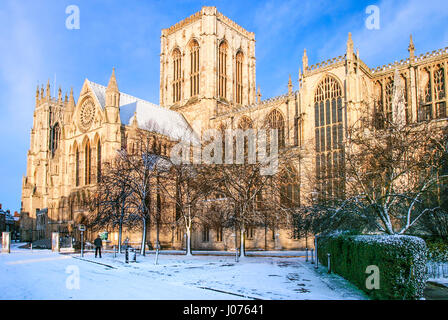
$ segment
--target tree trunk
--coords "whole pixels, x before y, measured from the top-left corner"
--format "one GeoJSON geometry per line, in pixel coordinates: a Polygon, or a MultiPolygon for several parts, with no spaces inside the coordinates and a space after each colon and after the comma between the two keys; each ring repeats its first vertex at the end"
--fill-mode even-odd
{"type": "Polygon", "coordinates": [[[186,230],[186,254],[187,256],[191,256],[192,255],[191,250],[191,227],[187,227],[186,230]]]}
{"type": "Polygon", "coordinates": [[[240,245],[240,258],[242,258],[246,257],[245,252],[245,237],[244,232],[245,234],[245,230],[244,225],[242,228],[241,226],[240,245]]]}
{"type": "Polygon", "coordinates": [[[142,232],[141,249],[140,254],[144,256],[145,256],[146,238],[147,234],[146,236],[147,222],[147,218],[143,218],[142,220],[143,220],[142,232]]]}
{"type": "Polygon", "coordinates": [[[159,249],[160,249],[160,242],[159,238],[160,232],[160,222],[159,222],[160,220],[159,215],[156,219],[156,250],[159,249]]]}
{"type": "Polygon", "coordinates": [[[120,217],[119,222],[119,230],[118,247],[118,252],[121,253],[122,251],[122,229],[123,221],[122,217],[120,217]]]}

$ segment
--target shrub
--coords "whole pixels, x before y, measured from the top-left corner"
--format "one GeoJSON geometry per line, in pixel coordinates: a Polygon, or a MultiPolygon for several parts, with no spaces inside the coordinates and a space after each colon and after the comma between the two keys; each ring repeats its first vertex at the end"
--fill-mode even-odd
{"type": "Polygon", "coordinates": [[[428,253],[427,257],[429,261],[436,262],[448,262],[448,243],[444,241],[440,240],[436,241],[431,241],[427,240],[426,243],[428,249],[428,253]]]}
{"type": "Polygon", "coordinates": [[[327,253],[331,254],[330,261],[332,271],[340,275],[356,285],[374,299],[418,299],[422,297],[426,282],[426,276],[425,272],[427,255],[426,243],[420,238],[411,236],[355,235],[346,235],[342,234],[334,236],[318,236],[318,252],[319,262],[327,267],[327,253]],[[380,275],[379,282],[379,289],[367,289],[366,280],[370,273],[366,273],[366,268],[371,265],[378,266],[380,275]]]}

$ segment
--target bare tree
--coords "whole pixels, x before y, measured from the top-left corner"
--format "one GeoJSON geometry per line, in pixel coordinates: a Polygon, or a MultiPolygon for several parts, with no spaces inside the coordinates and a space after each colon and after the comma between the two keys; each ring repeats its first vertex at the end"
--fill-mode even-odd
{"type": "MultiPolygon", "coordinates": [[[[156,222],[160,221],[160,206],[157,205],[159,186],[158,181],[159,169],[166,166],[167,162],[159,155],[160,151],[155,146],[155,140],[153,136],[145,130],[140,129],[136,129],[135,136],[137,143],[137,147],[131,153],[124,149],[119,152],[119,157],[126,165],[130,171],[130,178],[128,182],[128,186],[132,191],[132,201],[135,209],[133,213],[132,217],[140,222],[142,231],[141,248],[141,254],[145,256],[145,249],[147,241],[147,234],[153,217],[156,222]]],[[[157,229],[159,226],[157,222],[157,229]]]]}
{"type": "Polygon", "coordinates": [[[367,231],[378,231],[389,234],[403,234],[409,231],[426,214],[433,213],[441,208],[437,205],[430,205],[427,200],[432,189],[441,179],[446,179],[447,175],[438,175],[439,169],[441,152],[437,151],[444,138],[441,130],[435,122],[408,124],[401,114],[404,108],[394,104],[392,118],[384,117],[380,124],[371,114],[364,115],[352,126],[347,129],[347,137],[345,145],[344,165],[340,166],[338,174],[343,179],[339,189],[344,191],[343,196],[325,193],[323,188],[319,189],[323,182],[328,182],[332,178],[327,174],[321,175],[315,182],[316,188],[319,198],[315,203],[313,210],[321,213],[325,218],[327,229],[346,228],[358,228],[367,231]]]}
{"type": "Polygon", "coordinates": [[[92,229],[97,230],[103,227],[108,226],[114,229],[118,226],[118,249],[121,253],[122,235],[123,226],[128,224],[129,220],[129,215],[132,210],[132,205],[131,198],[133,193],[128,184],[131,174],[129,169],[126,165],[119,157],[109,162],[104,163],[101,178],[92,197],[89,201],[89,208],[92,214],[89,217],[89,225],[92,229]]]}
{"type": "Polygon", "coordinates": [[[164,193],[176,206],[176,212],[175,225],[184,225],[186,233],[186,254],[191,256],[191,232],[194,224],[197,220],[202,211],[200,205],[200,201],[206,197],[211,191],[209,182],[206,175],[205,166],[200,165],[176,163],[170,159],[169,170],[160,171],[159,178],[165,183],[160,183],[160,187],[164,193]]]}

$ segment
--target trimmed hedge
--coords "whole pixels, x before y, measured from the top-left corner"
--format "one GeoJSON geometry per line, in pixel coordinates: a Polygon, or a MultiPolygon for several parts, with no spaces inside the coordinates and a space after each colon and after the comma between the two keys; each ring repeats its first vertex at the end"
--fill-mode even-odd
{"type": "Polygon", "coordinates": [[[318,236],[318,251],[319,263],[327,266],[327,254],[330,253],[331,271],[340,275],[368,294],[372,299],[383,299],[387,300],[398,299],[412,300],[421,298],[426,284],[426,275],[425,270],[426,266],[427,252],[425,241],[419,237],[398,235],[391,236],[381,235],[346,235],[342,234],[333,236],[318,236]],[[379,282],[379,289],[366,289],[366,280],[370,273],[366,273],[366,268],[370,265],[378,266],[380,275],[379,282]]]}

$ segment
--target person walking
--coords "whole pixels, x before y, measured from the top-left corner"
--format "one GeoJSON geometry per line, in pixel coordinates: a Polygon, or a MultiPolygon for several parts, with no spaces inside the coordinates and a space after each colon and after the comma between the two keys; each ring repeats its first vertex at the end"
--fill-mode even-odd
{"type": "Polygon", "coordinates": [[[101,258],[101,251],[102,245],[102,241],[99,235],[98,236],[94,241],[95,249],[95,258],[97,258],[97,254],[99,253],[99,257],[101,258]]]}

